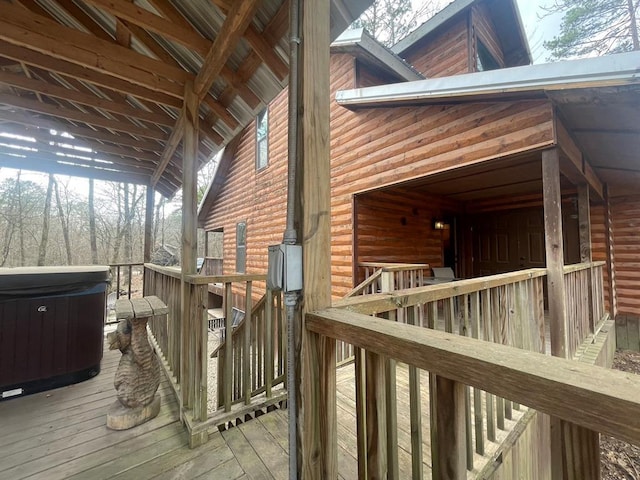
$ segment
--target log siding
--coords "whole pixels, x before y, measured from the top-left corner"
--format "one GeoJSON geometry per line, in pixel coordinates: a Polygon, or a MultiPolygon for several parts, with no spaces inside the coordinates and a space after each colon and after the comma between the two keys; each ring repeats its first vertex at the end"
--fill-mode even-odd
{"type": "MultiPolygon", "coordinates": [[[[379,108],[350,111],[335,103],[335,91],[353,87],[355,76],[353,57],[346,54],[333,54],[331,64],[332,248],[331,252],[333,291],[334,296],[342,296],[353,287],[353,249],[354,239],[353,198],[355,194],[507,155],[553,144],[553,109],[548,101],[519,101],[470,104],[379,108]]],[[[271,103],[269,115],[269,167],[259,172],[255,172],[255,124],[246,129],[228,173],[227,179],[205,221],[205,229],[224,227],[224,274],[232,273],[235,263],[235,224],[240,220],[247,220],[247,273],[265,273],[267,265],[267,245],[279,243],[285,225],[287,118],[287,95],[286,90],[271,103]]],[[[255,294],[261,294],[257,285],[255,294]]]]}

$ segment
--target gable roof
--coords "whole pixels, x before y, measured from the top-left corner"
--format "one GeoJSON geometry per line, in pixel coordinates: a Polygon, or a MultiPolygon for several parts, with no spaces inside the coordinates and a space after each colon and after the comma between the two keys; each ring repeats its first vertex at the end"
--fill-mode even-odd
{"type": "Polygon", "coordinates": [[[394,53],[401,56],[410,49],[425,40],[450,22],[464,14],[475,4],[485,2],[488,6],[492,16],[498,37],[502,44],[507,66],[527,65],[531,63],[531,55],[527,39],[517,5],[515,0],[455,0],[426,21],[411,33],[390,48],[394,53]]]}
{"type": "Polygon", "coordinates": [[[396,77],[400,80],[412,81],[425,78],[421,74],[390,49],[386,47],[377,40],[363,28],[345,30],[331,45],[331,53],[347,53],[396,77]]]}

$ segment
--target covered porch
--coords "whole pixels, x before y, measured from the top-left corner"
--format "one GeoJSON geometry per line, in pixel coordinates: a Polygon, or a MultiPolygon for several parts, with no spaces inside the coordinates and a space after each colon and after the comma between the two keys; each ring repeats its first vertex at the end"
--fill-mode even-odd
{"type": "MultiPolygon", "coordinates": [[[[225,475],[231,478],[398,478],[408,476],[464,479],[509,454],[498,448],[500,431],[508,438],[509,421],[541,422],[539,428],[550,437],[551,453],[532,468],[560,478],[598,479],[597,450],[599,431],[639,443],[638,417],[640,389],[630,378],[591,365],[606,362],[611,346],[603,298],[602,265],[586,260],[573,270],[563,266],[558,150],[543,150],[542,159],[549,244],[546,269],[467,280],[446,285],[398,289],[388,278],[383,292],[332,304],[330,264],[330,184],[328,130],[328,50],[331,19],[338,30],[366,6],[366,1],[349,11],[344,2],[313,2],[298,13],[302,53],[296,74],[300,101],[292,149],[299,151],[300,179],[292,185],[291,196],[303,257],[304,290],[287,330],[280,296],[267,288],[262,301],[253,298],[265,276],[207,276],[196,274],[195,237],[196,190],[194,185],[202,132],[220,147],[232,136],[232,112],[244,108],[230,101],[220,110],[217,101],[237,94],[259,83],[259,67],[226,66],[244,34],[254,51],[253,65],[265,63],[278,76],[278,44],[284,32],[282,25],[260,32],[250,25],[257,11],[266,25],[288,8],[266,2],[270,12],[260,10],[257,2],[215,2],[226,15],[212,42],[205,43],[166,19],[163,23],[125,2],[92,2],[114,14],[130,32],[139,26],[184,42],[205,55],[195,74],[140,58],[125,48],[102,45],[104,58],[127,59],[127,68],[85,57],[77,45],[86,39],[51,19],[41,20],[38,3],[30,10],[8,5],[0,34],[5,47],[17,47],[19,62],[55,65],[55,70],[77,65],[99,75],[119,78],[127,95],[146,97],[157,87],[174,102],[168,130],[154,133],[153,159],[144,164],[143,183],[169,194],[183,184],[182,268],[176,271],[145,265],[145,294],[159,295],[169,306],[169,315],[152,320],[149,330],[165,371],[163,412],[141,429],[123,433],[107,433],[101,408],[116,360],[106,355],[104,374],[79,386],[1,404],[0,413],[12,432],[0,462],[0,473],[49,478],[116,476],[140,478],[225,475]],[[209,378],[208,285],[224,284],[225,345],[218,345],[213,410],[209,406],[209,378]],[[543,278],[549,285],[550,343],[555,358],[544,354],[543,278]],[[233,294],[244,292],[245,322],[232,325],[233,294]],[[70,35],[68,49],[62,51],[49,45],[51,37],[70,35]],[[353,362],[338,369],[337,351],[352,352],[353,362]],[[524,405],[552,416],[551,427],[534,412],[524,411],[524,405]],[[136,79],[136,61],[149,72],[136,79]],[[577,297],[565,278],[574,274],[577,297]],[[70,446],[67,434],[86,440],[70,446]],[[228,87],[210,93],[216,80],[228,87]],[[280,408],[287,399],[288,423],[280,408]],[[218,117],[216,129],[204,125],[218,117]],[[175,155],[182,141],[183,155],[175,155]]],[[[63,131],[88,118],[64,109],[63,131]]],[[[105,129],[116,129],[118,121],[92,121],[87,123],[105,129]]],[[[104,141],[124,144],[133,128],[127,124],[124,134],[104,141]]],[[[582,195],[593,187],[583,165],[574,164],[586,181],[582,195]]],[[[33,120],[11,114],[11,123],[32,125],[33,120]]],[[[136,142],[134,160],[142,162],[141,150],[150,144],[136,142]]],[[[80,170],[44,162],[42,168],[80,170]]],[[[37,99],[42,84],[30,90],[37,99]]],[[[23,109],[35,109],[34,103],[21,103],[23,109]]],[[[128,159],[113,163],[132,167],[128,159]]],[[[89,101],[74,94],[73,102],[89,101]]],[[[77,134],[96,135],[83,128],[77,134]]]]}

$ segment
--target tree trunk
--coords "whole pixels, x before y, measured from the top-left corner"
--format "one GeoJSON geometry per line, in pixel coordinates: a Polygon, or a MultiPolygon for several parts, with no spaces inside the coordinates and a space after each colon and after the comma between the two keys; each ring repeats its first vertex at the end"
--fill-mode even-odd
{"type": "Polygon", "coordinates": [[[24,227],[23,223],[24,211],[22,201],[22,187],[20,179],[21,175],[21,170],[19,170],[17,177],[17,181],[16,185],[17,191],[17,198],[18,210],[17,214],[18,228],[19,237],[20,253],[20,266],[26,266],[25,257],[24,234],[24,227]]]}
{"type": "Polygon", "coordinates": [[[54,188],[58,210],[59,217],[61,224],[67,257],[67,265],[73,265],[72,256],[72,252],[70,243],[69,232],[69,226],[67,217],[65,218],[64,210],[62,206],[57,182],[54,178],[54,188]]]}
{"type": "Polygon", "coordinates": [[[7,215],[7,220],[8,224],[5,232],[3,245],[2,260],[0,264],[0,267],[5,266],[10,252],[10,248],[15,230],[15,219],[16,201],[18,189],[19,177],[18,173],[18,178],[14,186],[13,191],[9,200],[9,211],[7,215]]]}
{"type": "MultiPolygon", "coordinates": [[[[126,184],[124,192],[124,211],[125,215],[124,234],[124,254],[125,262],[131,262],[132,258],[132,223],[133,217],[132,213],[133,209],[130,203],[130,194],[129,189],[130,185],[126,184]]],[[[134,186],[133,199],[135,199],[135,188],[134,186]]]]}
{"type": "Polygon", "coordinates": [[[50,174],[47,190],[43,215],[43,222],[41,240],[39,247],[37,265],[41,266],[45,265],[46,252],[48,240],[51,204],[54,180],[53,174],[50,174]]]}
{"type": "Polygon", "coordinates": [[[633,0],[627,0],[628,7],[630,16],[630,21],[631,33],[633,45],[633,50],[640,50],[640,42],[638,37],[638,33],[635,8],[633,4],[633,0]]]}
{"type": "Polygon", "coordinates": [[[89,178],[89,192],[88,197],[89,219],[90,240],[91,254],[91,260],[93,264],[97,264],[98,262],[97,244],[96,231],[96,223],[95,210],[94,199],[95,195],[94,184],[94,180],[89,178]]]}

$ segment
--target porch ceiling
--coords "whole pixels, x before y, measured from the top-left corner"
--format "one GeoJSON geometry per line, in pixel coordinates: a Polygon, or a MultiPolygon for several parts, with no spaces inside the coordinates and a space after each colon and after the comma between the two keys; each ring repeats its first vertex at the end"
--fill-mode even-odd
{"type": "MultiPolygon", "coordinates": [[[[0,166],[152,185],[168,197],[181,187],[182,160],[180,140],[172,133],[180,129],[185,84],[194,81],[194,89],[201,101],[199,163],[204,163],[248,124],[262,107],[286,86],[288,71],[288,0],[194,0],[187,2],[172,0],[13,0],[0,3],[0,166]]],[[[331,0],[331,34],[334,39],[370,4],[372,0],[331,0]]]]}
{"type": "Polygon", "coordinates": [[[586,89],[576,89],[560,90],[546,93],[557,106],[559,114],[600,179],[609,185],[611,194],[618,195],[637,192],[640,180],[640,85],[632,85],[586,89]]]}

